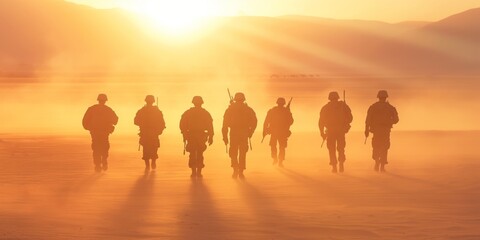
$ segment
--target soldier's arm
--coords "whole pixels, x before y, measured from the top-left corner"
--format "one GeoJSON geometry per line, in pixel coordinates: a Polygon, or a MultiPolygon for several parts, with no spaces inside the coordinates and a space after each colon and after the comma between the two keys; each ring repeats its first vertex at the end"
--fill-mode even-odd
{"type": "Polygon", "coordinates": [[[83,117],[82,122],[83,128],[87,130],[90,130],[91,120],[91,108],[88,108],[83,117]]]}
{"type": "Polygon", "coordinates": [[[115,125],[117,124],[119,119],[115,112],[112,110],[111,109],[112,117],[112,124],[115,125]]]}
{"type": "Polygon", "coordinates": [[[345,103],[346,111],[346,121],[347,123],[351,123],[353,121],[353,117],[350,107],[346,104],[345,103]]]}
{"type": "Polygon", "coordinates": [[[251,137],[253,134],[257,126],[258,121],[257,120],[255,112],[254,112],[252,108],[251,111],[251,124],[250,131],[251,129],[249,136],[251,137]]]}
{"type": "Polygon", "coordinates": [[[159,122],[160,130],[160,134],[164,132],[162,131],[166,128],[166,124],[163,116],[163,114],[159,109],[159,122]]]}
{"type": "Polygon", "coordinates": [[[226,143],[224,144],[228,144],[228,126],[229,128],[230,117],[229,110],[227,109],[224,115],[222,127],[222,133],[223,141],[226,143]]]}
{"type": "Polygon", "coordinates": [[[367,111],[367,114],[365,122],[365,135],[368,136],[369,131],[370,133],[371,119],[372,113],[373,109],[372,111],[372,107],[371,105],[367,111]]]}
{"type": "Polygon", "coordinates": [[[134,125],[140,126],[141,124],[141,110],[137,111],[137,112],[134,119],[134,125]]]}
{"type": "Polygon", "coordinates": [[[184,133],[186,130],[186,116],[187,112],[184,112],[181,117],[179,124],[179,128],[180,128],[182,134],[184,134],[184,133]]]}
{"type": "Polygon", "coordinates": [[[271,133],[269,133],[269,128],[271,116],[271,111],[270,109],[267,113],[266,117],[264,121],[263,128],[263,136],[265,136],[271,133]]]}
{"type": "Polygon", "coordinates": [[[397,112],[396,108],[392,106],[392,116],[393,114],[392,119],[392,124],[395,124],[399,122],[398,112],[397,112]]]}

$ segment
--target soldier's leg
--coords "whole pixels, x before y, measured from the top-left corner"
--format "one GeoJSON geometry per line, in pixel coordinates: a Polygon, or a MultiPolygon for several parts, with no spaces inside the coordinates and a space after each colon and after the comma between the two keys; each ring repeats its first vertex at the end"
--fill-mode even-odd
{"type": "Polygon", "coordinates": [[[156,161],[158,158],[158,147],[156,146],[154,147],[153,147],[151,155],[151,167],[152,169],[156,169],[156,161]]]}
{"type": "Polygon", "coordinates": [[[378,172],[380,168],[381,142],[381,140],[378,132],[374,132],[373,134],[372,141],[372,158],[375,162],[374,170],[378,172]]]}
{"type": "Polygon", "coordinates": [[[152,146],[145,144],[143,144],[143,154],[142,158],[145,162],[145,169],[148,170],[150,169],[150,158],[152,150],[152,146]]]}
{"type": "Polygon", "coordinates": [[[101,170],[101,147],[101,143],[99,140],[99,136],[98,138],[97,134],[91,133],[92,141],[91,147],[93,152],[93,160],[96,172],[100,172],[101,170]]]}
{"type": "Polygon", "coordinates": [[[332,134],[329,134],[326,141],[327,141],[327,146],[329,153],[330,165],[335,166],[336,166],[337,162],[336,149],[336,136],[332,134]]]}
{"type": "Polygon", "coordinates": [[[272,134],[270,138],[270,142],[269,143],[271,150],[271,156],[273,160],[273,164],[276,164],[278,160],[277,155],[277,138],[276,136],[272,134]]]}
{"type": "Polygon", "coordinates": [[[384,172],[385,170],[385,165],[388,164],[388,150],[390,147],[390,131],[385,131],[384,133],[383,131],[381,137],[382,135],[381,142],[382,142],[380,154],[380,171],[384,172]]]}
{"type": "Polygon", "coordinates": [[[243,172],[246,168],[246,154],[248,150],[248,138],[245,138],[241,143],[239,146],[239,177],[243,179],[244,177],[243,172]]]}
{"type": "Polygon", "coordinates": [[[236,136],[234,136],[230,135],[230,143],[229,154],[231,161],[231,167],[233,168],[233,172],[232,177],[237,179],[238,175],[239,163],[238,159],[239,149],[239,142],[236,136]]]}
{"type": "Polygon", "coordinates": [[[102,147],[101,162],[102,160],[102,168],[104,171],[108,170],[108,160],[107,162],[108,156],[110,145],[108,139],[108,135],[106,135],[105,140],[103,143],[104,145],[102,147]]]}
{"type": "Polygon", "coordinates": [[[283,167],[283,162],[285,159],[285,152],[287,145],[287,139],[286,137],[284,138],[280,138],[278,139],[279,145],[279,166],[282,167],[283,167]]]}
{"type": "Polygon", "coordinates": [[[339,171],[342,172],[344,171],[344,163],[346,159],[345,152],[346,141],[345,140],[345,134],[342,133],[338,135],[337,140],[338,161],[339,163],[339,171]]]}
{"type": "Polygon", "coordinates": [[[192,146],[190,146],[189,151],[190,152],[189,157],[189,168],[191,168],[191,177],[196,177],[197,159],[197,149],[196,149],[192,146]]]}
{"type": "Polygon", "coordinates": [[[197,177],[201,178],[202,177],[203,177],[202,173],[202,169],[203,169],[205,165],[204,166],[204,161],[203,152],[205,151],[206,147],[205,145],[205,149],[199,149],[197,153],[197,177]]]}

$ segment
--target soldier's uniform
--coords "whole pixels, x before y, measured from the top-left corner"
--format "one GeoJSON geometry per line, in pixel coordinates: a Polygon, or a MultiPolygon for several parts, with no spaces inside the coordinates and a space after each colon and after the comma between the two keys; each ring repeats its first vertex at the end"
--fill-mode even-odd
{"type": "Polygon", "coordinates": [[[139,142],[143,149],[143,156],[142,158],[145,162],[147,170],[150,168],[149,161],[151,158],[151,168],[154,169],[156,168],[156,159],[158,159],[157,151],[160,146],[160,142],[158,136],[162,134],[165,127],[165,123],[162,112],[157,107],[152,105],[155,100],[152,95],[148,95],[145,100],[148,103],[138,111],[134,119],[134,124],[140,127],[140,132],[139,134],[140,138],[139,142]]]}
{"type": "Polygon", "coordinates": [[[327,147],[329,151],[330,164],[333,172],[337,172],[337,163],[339,163],[340,172],[343,172],[344,164],[346,159],[345,152],[346,141],[345,140],[345,134],[349,131],[351,121],[352,123],[353,117],[350,108],[344,101],[338,101],[339,97],[338,92],[331,92],[329,95],[330,102],[328,103],[321,109],[319,121],[318,125],[322,136],[327,142],[327,147]],[[338,151],[338,157],[336,156],[338,151]]]}
{"type": "Polygon", "coordinates": [[[234,100],[225,112],[223,122],[222,133],[225,144],[228,144],[228,133],[230,128],[230,142],[229,155],[231,159],[231,166],[234,170],[233,177],[235,178],[238,176],[243,178],[243,172],[246,168],[246,154],[248,150],[249,143],[248,140],[253,134],[257,125],[257,120],[255,112],[245,102],[245,97],[243,93],[236,93],[234,100]]]}
{"type": "Polygon", "coordinates": [[[203,100],[200,96],[195,96],[191,102],[196,106],[185,111],[180,120],[180,127],[184,140],[186,143],[186,149],[189,153],[189,166],[192,170],[192,177],[202,177],[201,171],[204,166],[204,160],[203,153],[207,148],[206,144],[207,140],[212,145],[214,132],[213,127],[213,120],[209,112],[202,108],[203,100]]]}
{"type": "Polygon", "coordinates": [[[378,171],[380,166],[382,171],[384,171],[384,165],[388,164],[387,156],[388,154],[388,150],[390,147],[390,134],[392,126],[399,122],[398,114],[396,108],[391,105],[386,100],[388,93],[384,90],[380,90],[377,96],[380,100],[370,106],[367,112],[365,131],[365,135],[367,138],[369,132],[373,133],[372,144],[373,149],[372,156],[376,163],[375,166],[375,170],[378,171]]]}
{"type": "Polygon", "coordinates": [[[83,118],[82,123],[84,129],[89,130],[91,135],[92,141],[91,147],[93,151],[93,158],[95,167],[95,171],[100,172],[102,168],[105,172],[108,168],[108,160],[107,162],[109,147],[110,149],[109,139],[109,135],[114,131],[114,127],[118,122],[118,117],[113,110],[109,107],[105,105],[108,97],[104,94],[99,94],[97,99],[99,103],[88,108],[83,118]]]}
{"type": "Polygon", "coordinates": [[[271,148],[271,156],[274,160],[273,164],[279,163],[279,166],[283,166],[283,162],[285,159],[285,149],[287,146],[287,142],[288,138],[291,134],[290,127],[293,123],[293,119],[292,114],[289,108],[284,107],[285,103],[285,99],[280,97],[277,101],[278,106],[276,106],[269,110],[265,119],[263,127],[263,136],[270,134],[271,136],[269,144],[271,148]],[[279,150],[277,155],[277,142],[278,143],[279,150]]]}

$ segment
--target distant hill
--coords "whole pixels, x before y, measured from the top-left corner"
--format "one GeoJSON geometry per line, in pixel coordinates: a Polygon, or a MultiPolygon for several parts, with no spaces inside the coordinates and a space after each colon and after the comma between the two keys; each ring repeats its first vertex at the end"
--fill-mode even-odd
{"type": "Polygon", "coordinates": [[[160,36],[153,37],[147,33],[126,13],[119,10],[101,10],[56,0],[32,1],[2,0],[0,4],[0,76],[68,73],[73,74],[94,74],[155,73],[210,72],[281,73],[311,73],[340,75],[359,74],[366,75],[453,74],[480,74],[480,50],[477,43],[480,38],[480,9],[473,9],[433,23],[419,22],[407,22],[394,24],[372,21],[350,20],[338,20],[303,16],[263,17],[223,17],[218,19],[207,35],[183,44],[172,44],[160,36]]]}

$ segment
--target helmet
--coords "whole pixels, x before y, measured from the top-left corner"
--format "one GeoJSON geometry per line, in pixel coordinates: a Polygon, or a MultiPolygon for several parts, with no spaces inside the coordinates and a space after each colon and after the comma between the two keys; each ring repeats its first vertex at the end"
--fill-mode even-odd
{"type": "Polygon", "coordinates": [[[281,97],[279,98],[278,98],[276,102],[277,104],[282,106],[286,104],[286,102],[285,98],[281,97]]]}
{"type": "Polygon", "coordinates": [[[97,100],[100,101],[107,101],[108,99],[106,94],[102,93],[98,95],[97,100]]]}
{"type": "Polygon", "coordinates": [[[195,105],[200,105],[204,103],[204,102],[201,96],[194,96],[192,100],[192,103],[195,105]]]}
{"type": "Polygon", "coordinates": [[[147,95],[145,98],[145,102],[150,103],[154,103],[155,101],[155,99],[153,95],[147,95]]]}
{"type": "Polygon", "coordinates": [[[234,99],[236,102],[243,102],[247,99],[245,99],[245,95],[243,93],[239,92],[235,94],[234,99]]]}
{"type": "Polygon", "coordinates": [[[388,96],[388,94],[386,90],[380,90],[377,95],[377,98],[387,98],[388,96]]]}
{"type": "Polygon", "coordinates": [[[328,98],[330,100],[338,100],[340,98],[338,92],[330,92],[328,98]]]}

